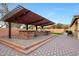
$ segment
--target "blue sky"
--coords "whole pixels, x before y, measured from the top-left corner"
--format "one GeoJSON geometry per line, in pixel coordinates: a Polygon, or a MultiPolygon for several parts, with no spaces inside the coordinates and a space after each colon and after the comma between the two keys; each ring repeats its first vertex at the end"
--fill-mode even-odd
{"type": "Polygon", "coordinates": [[[10,10],[14,9],[17,5],[21,5],[30,10],[48,19],[55,22],[56,23],[70,24],[74,15],[79,15],[79,4],[77,3],[24,3],[26,4],[22,3],[18,4],[20,3],[10,3],[9,5],[8,3],[9,10],[10,10]]]}

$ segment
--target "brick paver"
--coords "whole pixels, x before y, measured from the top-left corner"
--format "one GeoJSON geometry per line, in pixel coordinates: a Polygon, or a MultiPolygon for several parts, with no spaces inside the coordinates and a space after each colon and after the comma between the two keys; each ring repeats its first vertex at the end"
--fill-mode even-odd
{"type": "MultiPolygon", "coordinates": [[[[29,54],[27,55],[32,56],[75,56],[79,55],[79,40],[73,37],[70,37],[64,34],[65,35],[61,35],[55,38],[56,39],[52,39],[52,41],[51,41],[37,49],[29,54]]],[[[19,55],[23,55],[21,56],[26,55],[19,52],[17,52],[17,51],[6,46],[2,44],[0,44],[0,55],[10,55],[8,56],[13,55],[11,56],[15,55],[13,56],[19,55]]]]}
{"type": "Polygon", "coordinates": [[[18,52],[15,50],[2,44],[0,44],[0,56],[18,56],[16,55],[23,56],[25,54],[18,52]]]}
{"type": "Polygon", "coordinates": [[[31,53],[28,55],[41,56],[71,56],[75,55],[73,56],[79,55],[79,40],[76,40],[76,38],[68,37],[68,36],[64,34],[65,35],[62,35],[56,38],[50,42],[45,45],[44,45],[31,53]]]}
{"type": "Polygon", "coordinates": [[[12,36],[12,38],[10,39],[6,36],[2,37],[2,39],[13,42],[17,44],[21,45],[25,47],[27,47],[37,42],[39,42],[53,36],[54,35],[42,35],[44,36],[39,36],[31,38],[32,39],[27,39],[19,38],[16,36],[12,36]]]}

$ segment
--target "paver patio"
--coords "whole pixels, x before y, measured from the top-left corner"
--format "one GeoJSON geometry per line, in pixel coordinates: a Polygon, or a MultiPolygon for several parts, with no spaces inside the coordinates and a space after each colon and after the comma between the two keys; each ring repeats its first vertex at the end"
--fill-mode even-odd
{"type": "Polygon", "coordinates": [[[79,40],[74,39],[76,38],[69,37],[64,34],[65,35],[62,35],[56,38],[50,42],[43,46],[31,53],[28,55],[37,55],[50,56],[70,56],[75,55],[73,56],[79,55],[79,40]]]}
{"type": "Polygon", "coordinates": [[[27,39],[19,38],[16,36],[12,36],[11,40],[10,38],[9,40],[8,36],[6,36],[2,37],[2,39],[15,43],[25,47],[28,47],[33,44],[37,42],[39,42],[47,39],[48,38],[54,36],[52,35],[44,35],[40,36],[34,37],[30,39],[27,39]]]}
{"type": "MultiPolygon", "coordinates": [[[[29,54],[27,55],[30,56],[75,56],[79,55],[79,40],[73,37],[67,36],[66,34],[62,34],[64,35],[61,35],[55,38],[52,38],[52,41],[51,41],[37,49],[29,54]]],[[[12,56],[19,55],[17,56],[21,55],[24,56],[22,55],[26,55],[19,52],[17,52],[17,51],[6,46],[2,44],[0,44],[0,55],[14,55],[12,56]]]]}

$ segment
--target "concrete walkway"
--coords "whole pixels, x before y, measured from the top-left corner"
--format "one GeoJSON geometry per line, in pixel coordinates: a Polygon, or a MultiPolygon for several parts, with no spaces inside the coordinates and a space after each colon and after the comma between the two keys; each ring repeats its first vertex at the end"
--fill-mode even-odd
{"type": "MultiPolygon", "coordinates": [[[[79,57],[79,40],[73,37],[70,37],[65,34],[63,35],[61,35],[55,38],[56,39],[52,39],[52,41],[51,41],[37,49],[29,54],[27,55],[32,56],[77,56],[78,55],[79,57]]],[[[0,44],[0,55],[13,55],[11,56],[19,55],[23,55],[21,56],[26,55],[19,52],[17,52],[17,51],[10,48],[2,44],[0,44]]]]}

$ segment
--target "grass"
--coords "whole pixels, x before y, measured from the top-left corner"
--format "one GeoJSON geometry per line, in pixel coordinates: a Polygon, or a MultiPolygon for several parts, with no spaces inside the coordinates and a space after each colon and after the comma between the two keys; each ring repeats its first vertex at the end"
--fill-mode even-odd
{"type": "Polygon", "coordinates": [[[51,33],[54,35],[60,35],[64,33],[62,33],[51,33]]]}

